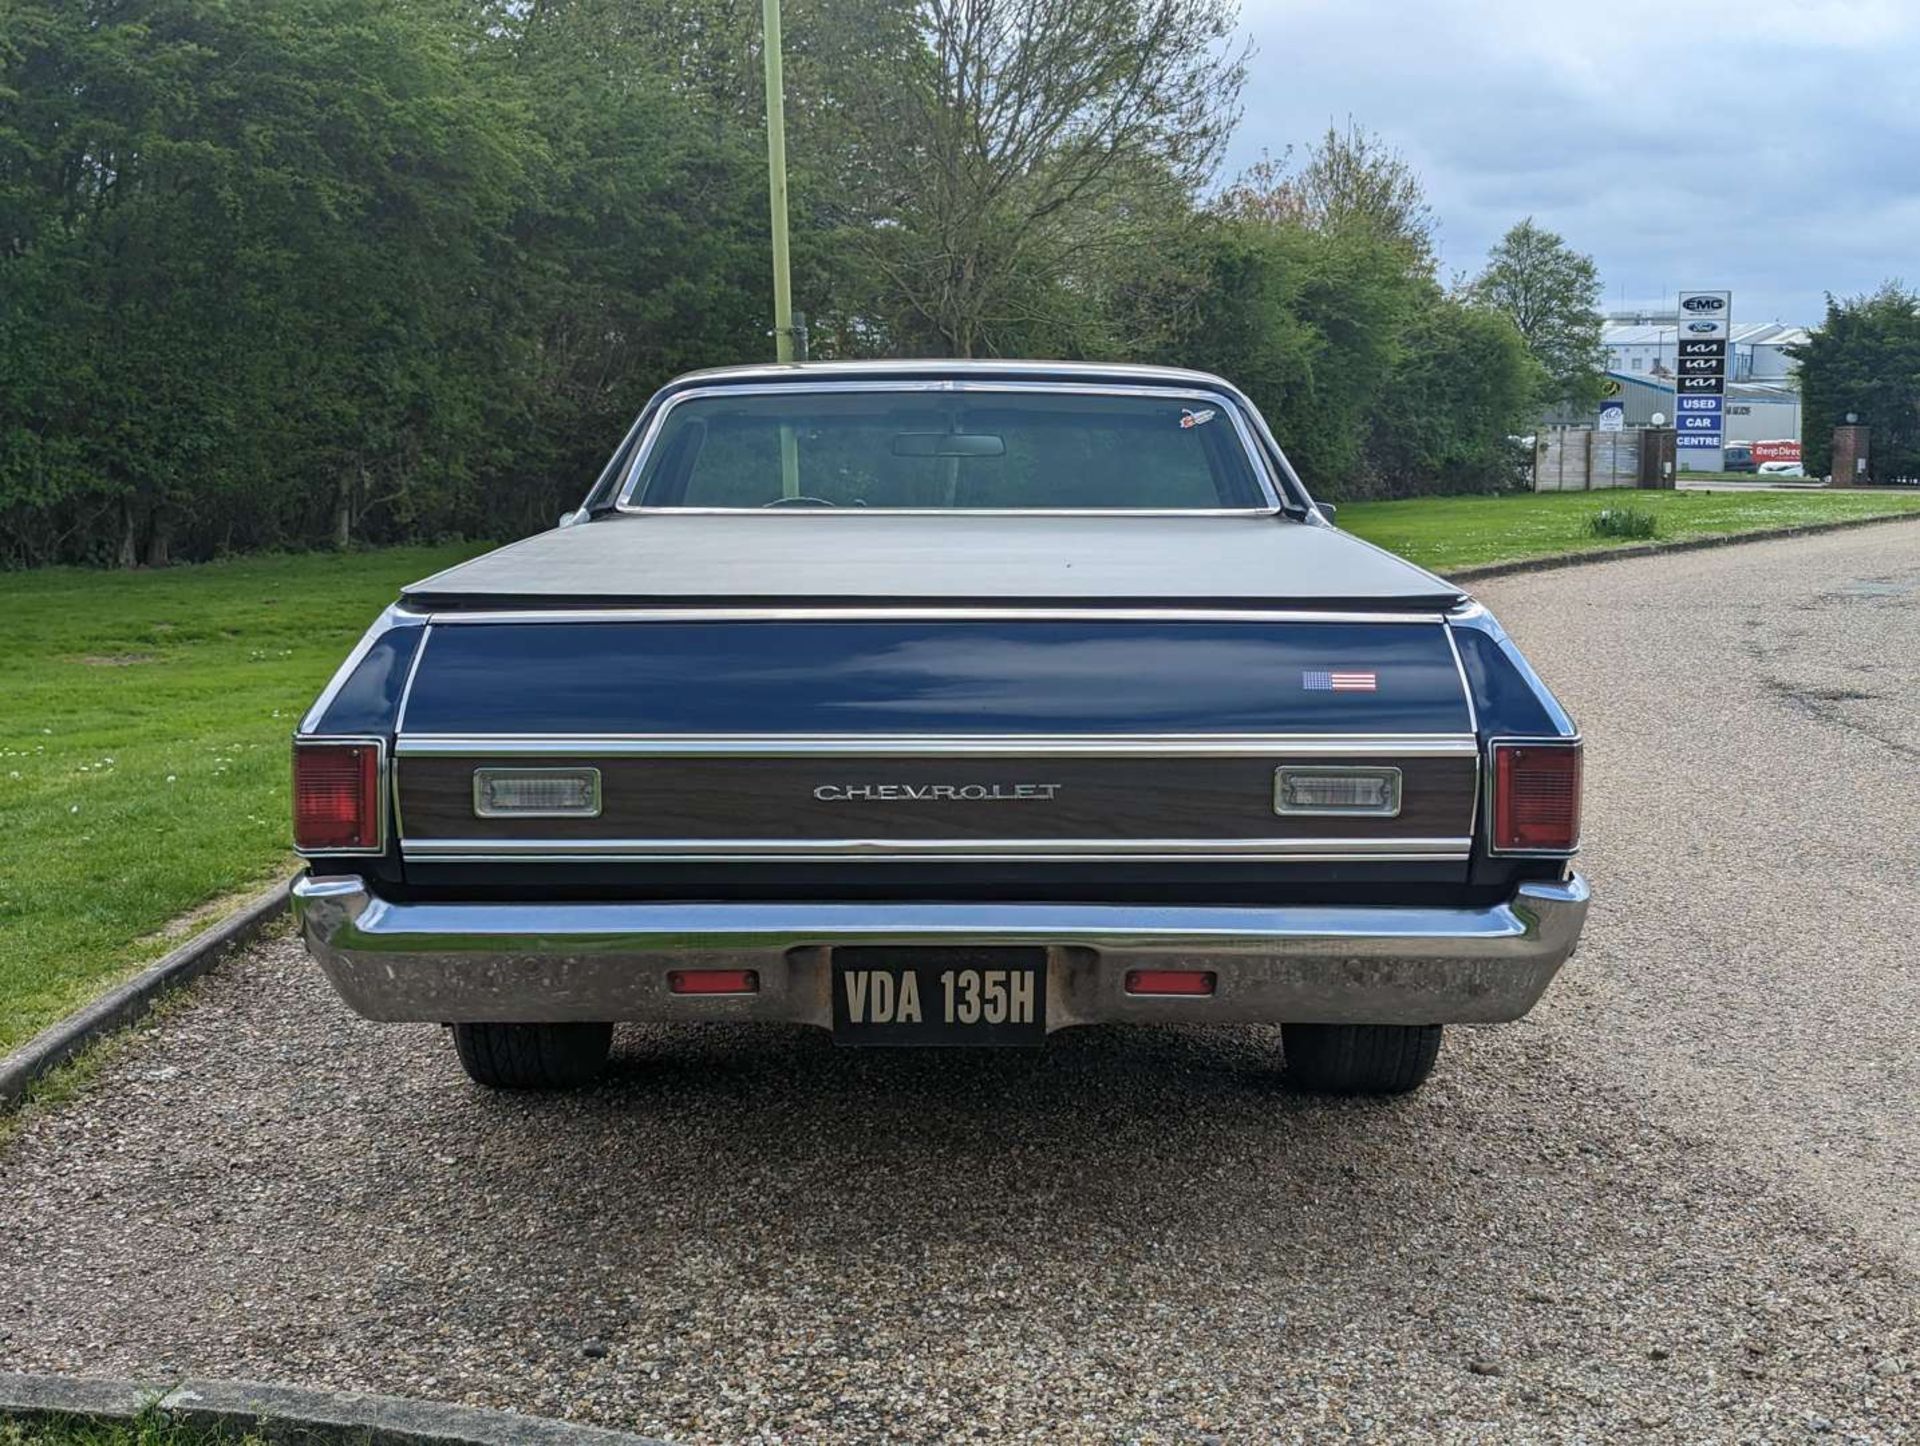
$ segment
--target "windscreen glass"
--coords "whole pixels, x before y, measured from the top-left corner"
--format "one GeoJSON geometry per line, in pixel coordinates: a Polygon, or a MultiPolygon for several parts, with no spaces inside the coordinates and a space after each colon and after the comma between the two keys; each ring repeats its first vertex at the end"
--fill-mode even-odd
{"type": "Polygon", "coordinates": [[[651,445],[629,504],[651,507],[991,510],[1213,510],[1270,507],[1224,400],[1035,390],[1019,391],[845,390],[693,397],[672,406],[651,445]]]}

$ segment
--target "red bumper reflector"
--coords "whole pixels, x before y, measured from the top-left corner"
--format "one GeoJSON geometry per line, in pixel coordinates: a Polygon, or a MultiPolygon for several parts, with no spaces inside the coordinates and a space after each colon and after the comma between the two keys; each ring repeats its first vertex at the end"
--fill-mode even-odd
{"type": "Polygon", "coordinates": [[[1579,842],[1581,791],[1581,749],[1577,744],[1499,743],[1494,748],[1495,770],[1493,844],[1496,849],[1571,852],[1579,842]]]}
{"type": "Polygon", "coordinates": [[[1126,993],[1137,995],[1182,996],[1209,996],[1214,993],[1216,977],[1212,971],[1182,970],[1134,970],[1128,972],[1125,978],[1126,993]]]}
{"type": "Polygon", "coordinates": [[[699,969],[669,971],[667,978],[670,991],[676,994],[735,994],[754,993],[758,991],[758,973],[752,970],[699,969]]]}
{"type": "Polygon", "coordinates": [[[381,847],[379,748],[372,743],[360,744],[299,744],[294,749],[294,840],[297,848],[312,851],[336,849],[372,850],[381,847]]]}

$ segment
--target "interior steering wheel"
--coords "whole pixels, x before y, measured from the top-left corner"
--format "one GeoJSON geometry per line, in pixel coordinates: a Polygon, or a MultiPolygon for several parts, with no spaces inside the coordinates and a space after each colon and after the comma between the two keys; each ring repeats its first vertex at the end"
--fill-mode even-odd
{"type": "Polygon", "coordinates": [[[838,507],[840,505],[827,499],[805,494],[798,494],[790,496],[783,496],[761,504],[763,509],[797,505],[802,506],[838,507]]]}

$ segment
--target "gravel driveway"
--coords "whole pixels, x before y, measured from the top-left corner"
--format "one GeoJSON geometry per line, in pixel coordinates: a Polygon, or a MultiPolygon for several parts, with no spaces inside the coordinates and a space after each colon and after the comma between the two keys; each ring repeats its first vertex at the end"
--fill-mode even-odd
{"type": "Polygon", "coordinates": [[[1276,1085],[1277,1034],[1256,1030],[1073,1031],[1039,1054],[844,1053],[809,1031],[624,1031],[613,1078],[573,1099],[490,1098],[467,1085],[436,1029],[366,1025],[345,1014],[291,942],[272,941],[224,967],[75,1103],[37,1116],[0,1156],[0,1368],[226,1375],[373,1389],[567,1416],[684,1441],[928,1439],[1649,1441],[1920,1440],[1920,834],[1920,525],[1506,579],[1483,591],[1580,718],[1591,740],[1587,868],[1598,892],[1588,943],[1532,1020],[1453,1036],[1427,1092],[1387,1105],[1300,1100],[1276,1085]]]}

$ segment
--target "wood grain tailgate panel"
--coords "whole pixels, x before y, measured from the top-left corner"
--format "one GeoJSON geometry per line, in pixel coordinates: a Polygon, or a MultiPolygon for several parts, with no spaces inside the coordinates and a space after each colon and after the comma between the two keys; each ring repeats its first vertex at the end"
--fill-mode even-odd
{"type": "Polygon", "coordinates": [[[579,756],[561,758],[413,756],[398,760],[399,802],[405,840],[619,839],[910,840],[1464,838],[1472,832],[1479,775],[1474,756],[1311,756],[1290,753],[1286,756],[903,756],[719,757],[579,756]],[[598,767],[602,776],[602,813],[596,818],[480,818],[473,808],[473,774],[479,766],[526,767],[544,764],[598,767]],[[1286,765],[1396,766],[1404,776],[1399,817],[1279,816],[1273,806],[1275,769],[1286,765]],[[1053,784],[1052,797],[821,799],[815,789],[882,785],[1011,787],[1053,784]]]}

